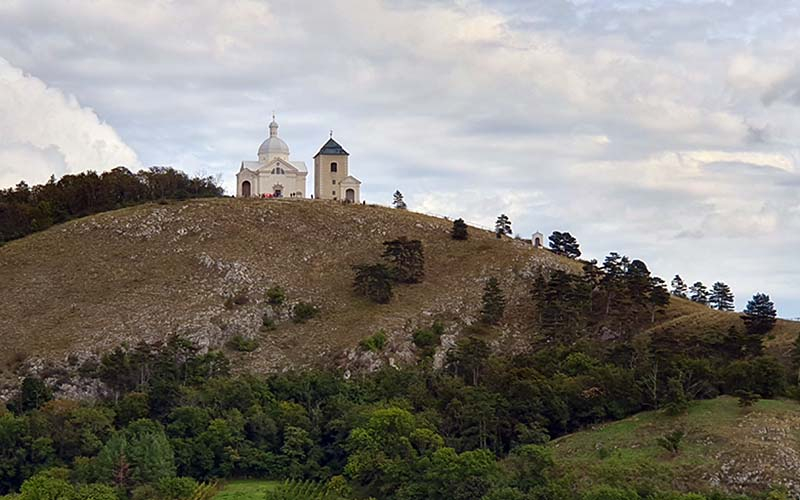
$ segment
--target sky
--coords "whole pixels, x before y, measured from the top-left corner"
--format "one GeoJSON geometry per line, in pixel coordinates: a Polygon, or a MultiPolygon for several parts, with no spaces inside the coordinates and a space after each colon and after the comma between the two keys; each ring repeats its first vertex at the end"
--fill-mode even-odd
{"type": "Polygon", "coordinates": [[[800,264],[797,250],[800,238],[800,5],[794,0],[726,1],[636,0],[325,0],[195,0],[0,0],[0,187],[44,182],[49,176],[125,165],[132,169],[166,164],[194,174],[216,175],[231,194],[240,161],[254,159],[274,110],[293,159],[311,162],[330,132],[350,153],[350,172],[362,180],[362,199],[388,205],[396,188],[403,192],[410,209],[492,226],[499,213],[509,214],[515,232],[529,238],[532,232],[569,231],[579,239],[585,257],[601,260],[613,250],[645,261],[653,272],[669,281],[678,272],[688,283],[724,281],[732,287],[740,309],[754,292],[770,293],[782,317],[800,317],[800,264]]]}

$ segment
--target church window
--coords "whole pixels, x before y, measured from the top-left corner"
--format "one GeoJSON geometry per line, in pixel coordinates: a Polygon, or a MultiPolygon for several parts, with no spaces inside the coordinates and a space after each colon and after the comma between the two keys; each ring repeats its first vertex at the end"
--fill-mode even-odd
{"type": "Polygon", "coordinates": [[[335,185],[336,184],[336,180],[334,180],[336,179],[332,180],[332,184],[335,185]]]}
{"type": "Polygon", "coordinates": [[[336,196],[334,195],[336,195],[336,191],[332,191],[332,195],[336,196]]]}
{"type": "Polygon", "coordinates": [[[286,173],[285,172],[283,168],[279,167],[276,167],[272,169],[271,173],[274,174],[282,175],[286,173]]]}
{"type": "Polygon", "coordinates": [[[333,172],[337,172],[338,170],[338,166],[337,162],[332,162],[330,165],[330,171],[333,172]]]}

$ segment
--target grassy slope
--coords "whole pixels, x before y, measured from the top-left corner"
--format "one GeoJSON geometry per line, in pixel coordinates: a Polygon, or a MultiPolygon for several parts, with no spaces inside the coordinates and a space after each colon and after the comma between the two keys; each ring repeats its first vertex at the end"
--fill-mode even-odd
{"type": "Polygon", "coordinates": [[[225,483],[217,494],[213,498],[213,500],[263,500],[266,492],[274,490],[280,483],[276,481],[248,480],[238,480],[225,483]]]}
{"type": "Polygon", "coordinates": [[[659,412],[646,412],[621,421],[602,425],[555,440],[551,445],[560,466],[574,475],[578,484],[585,487],[597,481],[628,486],[634,485],[664,489],[703,490],[718,486],[729,491],[742,492],[755,491],[769,484],[786,486],[796,493],[800,492],[800,407],[795,401],[762,400],[750,409],[739,408],[735,398],[721,397],[714,400],[694,402],[686,415],[671,417],[659,412]],[[676,457],[656,445],[657,437],[676,429],[683,429],[686,433],[682,450],[676,457]]]}
{"type": "MultiPolygon", "coordinates": [[[[237,366],[265,370],[327,362],[343,365],[342,352],[357,345],[360,340],[382,328],[391,338],[387,356],[400,361],[414,357],[409,348],[410,331],[416,326],[429,324],[434,317],[467,322],[477,317],[483,284],[489,276],[498,276],[509,297],[508,324],[503,327],[502,349],[512,349],[526,343],[531,333],[527,304],[531,275],[537,267],[580,270],[579,263],[510,239],[497,240],[491,233],[472,228],[470,240],[460,243],[449,238],[451,221],[388,208],[305,200],[215,199],[133,207],[72,221],[0,247],[0,304],[4,305],[0,320],[0,366],[27,354],[62,359],[68,352],[97,352],[119,344],[183,333],[204,344],[219,345],[235,334],[260,337],[259,350],[241,356],[237,366]],[[351,294],[352,265],[379,260],[384,240],[401,236],[422,239],[426,255],[426,278],[422,284],[399,287],[391,305],[373,305],[351,294]],[[266,289],[276,284],[286,288],[290,302],[309,301],[322,308],[320,317],[300,326],[284,320],[275,332],[259,333],[266,289]],[[231,310],[223,307],[225,296],[244,291],[251,303],[231,310]]],[[[686,301],[674,300],[661,328],[668,334],[719,329],[736,318],[686,301]]]]}

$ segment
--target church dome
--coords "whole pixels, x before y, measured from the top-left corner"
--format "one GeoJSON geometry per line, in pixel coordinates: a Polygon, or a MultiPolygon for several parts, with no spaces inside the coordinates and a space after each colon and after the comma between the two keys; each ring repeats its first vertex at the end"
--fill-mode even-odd
{"type": "Polygon", "coordinates": [[[288,145],[281,139],[277,136],[278,125],[273,116],[273,120],[269,125],[270,136],[259,146],[258,155],[259,159],[263,161],[268,161],[276,156],[285,159],[288,157],[289,153],[288,145]]]}

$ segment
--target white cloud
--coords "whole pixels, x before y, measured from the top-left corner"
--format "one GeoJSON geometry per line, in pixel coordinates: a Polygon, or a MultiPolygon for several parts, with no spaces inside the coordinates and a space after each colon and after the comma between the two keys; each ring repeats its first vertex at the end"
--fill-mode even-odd
{"type": "Polygon", "coordinates": [[[88,170],[106,170],[118,165],[125,165],[134,168],[140,166],[136,154],[122,141],[113,128],[102,122],[92,110],[81,106],[75,99],[12,66],[0,57],[0,185],[5,186],[24,180],[30,183],[42,183],[51,175],[61,176],[66,173],[88,170]]]}

